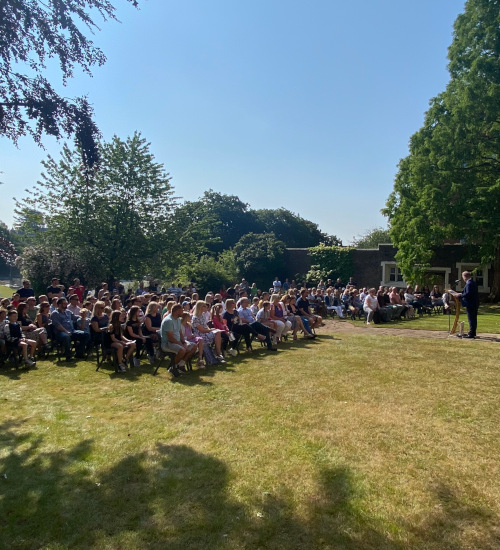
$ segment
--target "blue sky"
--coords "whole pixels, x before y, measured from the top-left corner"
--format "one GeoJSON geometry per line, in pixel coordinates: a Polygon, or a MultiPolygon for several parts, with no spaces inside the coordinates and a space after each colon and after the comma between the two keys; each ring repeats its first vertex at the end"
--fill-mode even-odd
{"type": "MultiPolygon", "coordinates": [[[[316,223],[327,233],[335,234],[347,244],[357,235],[387,222],[380,212],[392,187],[399,160],[407,154],[409,137],[421,126],[429,100],[444,89],[449,79],[446,54],[452,39],[453,22],[464,7],[464,0],[359,0],[355,2],[316,0],[305,2],[277,0],[242,2],[225,0],[199,1],[146,0],[137,11],[124,1],[114,0],[120,22],[104,22],[94,39],[109,59],[103,67],[93,69],[93,78],[78,73],[63,92],[67,98],[87,94],[95,108],[95,119],[107,141],[115,134],[124,139],[137,130],[151,143],[151,151],[173,177],[172,183],[177,195],[192,201],[209,189],[235,195],[255,209],[284,207],[316,223]]],[[[62,145],[46,138],[44,152],[27,138],[20,140],[18,149],[4,138],[0,138],[1,221],[13,225],[14,196],[20,200],[40,176],[41,162],[49,153],[56,157],[62,145]]],[[[60,82],[60,74],[53,70],[52,82],[60,82]]]]}

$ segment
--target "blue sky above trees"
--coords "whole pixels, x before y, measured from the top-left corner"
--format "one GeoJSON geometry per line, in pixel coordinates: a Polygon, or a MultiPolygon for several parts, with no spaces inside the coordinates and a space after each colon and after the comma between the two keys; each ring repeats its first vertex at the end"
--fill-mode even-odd
{"type": "MultiPolygon", "coordinates": [[[[368,228],[386,224],[380,212],[392,187],[399,159],[407,154],[409,137],[422,125],[429,99],[444,89],[449,79],[446,56],[456,16],[463,10],[463,0],[422,0],[414,2],[360,0],[357,4],[329,0],[310,2],[284,1],[242,3],[194,0],[188,3],[148,0],[139,11],[118,0],[114,1],[121,24],[106,22],[94,39],[109,59],[103,67],[94,69],[94,79],[77,73],[64,92],[65,97],[87,94],[95,110],[95,119],[107,141],[115,134],[124,139],[138,129],[151,144],[151,150],[172,176],[176,195],[194,201],[208,188],[237,196],[255,209],[285,207],[317,223],[323,231],[340,237],[347,243],[368,228]]],[[[33,186],[41,171],[40,161],[49,153],[55,155],[63,146],[46,138],[46,153],[27,139],[21,139],[17,150],[7,139],[0,138],[2,195],[0,219],[12,224],[13,196],[22,197],[22,189],[33,186]]],[[[49,68],[53,84],[61,80],[56,66],[49,68]]]]}

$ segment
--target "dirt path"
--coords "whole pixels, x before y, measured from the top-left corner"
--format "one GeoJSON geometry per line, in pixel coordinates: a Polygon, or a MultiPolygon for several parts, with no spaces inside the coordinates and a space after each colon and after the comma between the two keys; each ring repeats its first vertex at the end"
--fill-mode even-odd
{"type": "MultiPolygon", "coordinates": [[[[413,329],[395,328],[383,325],[377,327],[370,325],[355,323],[348,321],[343,321],[327,319],[323,328],[333,332],[354,333],[358,333],[364,331],[370,331],[380,335],[402,336],[416,338],[424,338],[445,339],[452,338],[457,339],[454,335],[449,336],[448,331],[419,330],[413,329]]],[[[480,333],[475,341],[481,342],[486,341],[500,343],[500,334],[480,333]]]]}

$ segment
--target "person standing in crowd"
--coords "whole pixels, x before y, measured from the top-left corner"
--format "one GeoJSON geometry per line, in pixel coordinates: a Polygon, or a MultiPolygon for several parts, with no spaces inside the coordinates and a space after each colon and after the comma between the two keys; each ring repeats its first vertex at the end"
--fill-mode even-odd
{"type": "Polygon", "coordinates": [[[474,339],[476,338],[477,324],[477,317],[479,305],[479,297],[477,283],[473,280],[472,275],[469,271],[464,271],[462,274],[462,278],[465,282],[465,286],[460,296],[462,305],[466,307],[469,326],[469,330],[468,334],[464,335],[463,338],[469,338],[474,339]]]}
{"type": "Polygon", "coordinates": [[[17,292],[23,301],[30,297],[34,297],[35,296],[34,291],[30,286],[30,281],[28,280],[23,280],[22,284],[24,286],[17,291],[17,292]]]}
{"type": "Polygon", "coordinates": [[[67,296],[68,295],[70,297],[75,294],[78,296],[78,300],[80,304],[83,304],[84,293],[85,289],[83,285],[81,285],[80,279],[76,278],[75,278],[72,285],[69,287],[67,296]]]}
{"type": "Polygon", "coordinates": [[[58,298],[63,296],[63,294],[62,290],[59,285],[59,279],[57,278],[53,278],[52,281],[51,286],[47,287],[46,293],[50,301],[54,298],[58,298]]]}
{"type": "Polygon", "coordinates": [[[281,290],[281,286],[282,286],[281,282],[278,277],[275,277],[275,278],[272,284],[272,287],[275,294],[279,294],[281,290]]]}

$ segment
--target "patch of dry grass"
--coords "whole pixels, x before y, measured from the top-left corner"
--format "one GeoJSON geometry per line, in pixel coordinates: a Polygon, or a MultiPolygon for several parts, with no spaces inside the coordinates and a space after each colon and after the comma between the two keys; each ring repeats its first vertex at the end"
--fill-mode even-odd
{"type": "Polygon", "coordinates": [[[495,548],[499,546],[500,489],[498,484],[500,439],[498,344],[488,343],[414,340],[367,334],[323,334],[315,341],[284,344],[289,350],[272,355],[259,348],[252,357],[242,356],[223,368],[195,372],[173,382],[164,369],[155,378],[149,365],[120,377],[105,370],[96,373],[91,362],[69,366],[42,361],[34,371],[0,375],[3,422],[0,437],[0,477],[0,514],[8,523],[0,529],[0,544],[10,548],[253,548],[438,549],[495,548]]]}

